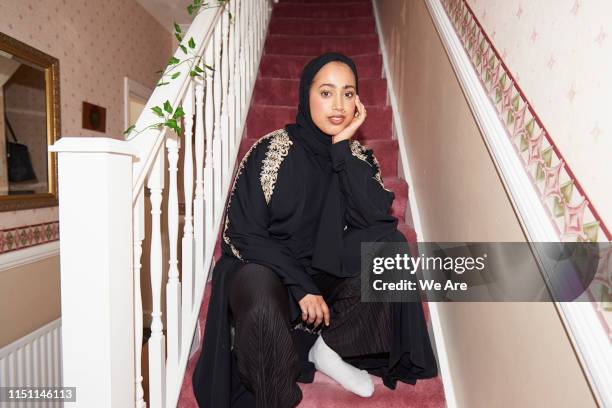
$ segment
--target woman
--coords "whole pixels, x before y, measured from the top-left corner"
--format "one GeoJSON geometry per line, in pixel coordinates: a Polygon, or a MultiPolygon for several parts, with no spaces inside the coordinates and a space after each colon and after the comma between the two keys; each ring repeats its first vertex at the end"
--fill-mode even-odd
{"type": "Polygon", "coordinates": [[[388,214],[395,195],[384,188],[378,163],[373,154],[351,138],[366,119],[366,111],[358,96],[358,76],[353,60],[343,55],[329,52],[307,63],[301,76],[297,122],[259,139],[241,161],[228,199],[222,244],[223,254],[213,271],[212,291],[205,331],[203,349],[193,377],[194,392],[201,407],[212,408],[246,407],[268,408],[297,406],[303,395],[296,381],[312,382],[315,368],[325,373],[356,394],[366,397],[374,392],[370,373],[383,377],[384,384],[394,390],[397,380],[414,384],[416,379],[437,376],[437,369],[420,303],[360,303],[360,243],[376,241],[406,241],[397,230],[397,219],[388,214]]]}

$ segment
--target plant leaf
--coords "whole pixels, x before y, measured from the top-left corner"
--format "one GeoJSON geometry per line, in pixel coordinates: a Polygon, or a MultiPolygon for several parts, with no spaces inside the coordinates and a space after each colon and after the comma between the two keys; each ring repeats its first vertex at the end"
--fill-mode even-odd
{"type": "Polygon", "coordinates": [[[180,61],[179,59],[173,56],[173,57],[170,58],[168,62],[169,65],[174,65],[179,63],[180,61]]]}
{"type": "Polygon", "coordinates": [[[135,127],[135,125],[132,125],[126,129],[123,133],[125,135],[129,135],[135,127]]]}
{"type": "Polygon", "coordinates": [[[180,44],[179,46],[180,48],[183,52],[183,53],[187,54],[188,53],[187,49],[184,45],[180,44]]]}
{"type": "Polygon", "coordinates": [[[184,116],[184,114],[185,114],[183,109],[182,106],[178,106],[175,111],[172,118],[175,119],[177,119],[184,116]]]}
{"type": "Polygon", "coordinates": [[[181,72],[178,72],[174,73],[171,77],[171,79],[176,79],[179,75],[180,77],[181,72]]]}
{"type": "Polygon", "coordinates": [[[203,71],[205,70],[201,69],[197,64],[194,68],[195,71],[201,73],[205,72],[203,71]]]}
{"type": "Polygon", "coordinates": [[[164,115],[162,109],[158,106],[154,106],[154,107],[150,109],[160,117],[164,117],[164,115]]]}
{"type": "Polygon", "coordinates": [[[174,23],[174,28],[177,33],[181,33],[182,31],[181,32],[181,28],[175,21],[174,23]]]}
{"type": "Polygon", "coordinates": [[[163,105],[164,109],[167,113],[172,113],[173,111],[172,106],[168,100],[166,100],[163,105]]]}
{"type": "Polygon", "coordinates": [[[193,5],[188,5],[187,10],[190,16],[191,15],[193,14],[193,5]]]}
{"type": "Polygon", "coordinates": [[[157,87],[169,84],[169,82],[161,82],[157,84],[156,87],[157,87]]]}
{"type": "Polygon", "coordinates": [[[192,37],[191,37],[188,42],[189,47],[193,49],[194,47],[195,49],[195,42],[192,37]]]}
{"type": "Polygon", "coordinates": [[[180,43],[183,39],[183,38],[179,33],[175,33],[176,40],[177,39],[180,43]]]}

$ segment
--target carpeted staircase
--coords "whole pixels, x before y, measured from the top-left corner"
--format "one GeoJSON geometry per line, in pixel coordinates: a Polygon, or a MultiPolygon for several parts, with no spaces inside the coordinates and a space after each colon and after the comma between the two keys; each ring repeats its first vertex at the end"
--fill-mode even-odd
{"type": "MultiPolygon", "coordinates": [[[[360,76],[360,96],[368,112],[368,118],[356,136],[360,142],[373,150],[381,165],[385,187],[396,194],[391,213],[400,220],[399,228],[409,241],[416,241],[415,231],[405,224],[408,204],[408,187],[405,181],[398,177],[398,143],[392,137],[392,112],[387,103],[387,82],[382,77],[382,62],[371,2],[367,0],[288,0],[275,5],[247,120],[246,134],[240,146],[239,161],[256,140],[267,133],[294,121],[298,97],[298,82],[301,71],[306,62],[313,57],[327,51],[337,51],[347,54],[355,60],[360,76]]],[[[375,394],[370,398],[361,398],[343,389],[327,376],[317,373],[313,384],[299,384],[304,394],[299,408],[379,407],[392,408],[416,407],[421,408],[437,408],[446,406],[440,377],[418,381],[416,386],[400,383],[394,391],[384,386],[379,378],[375,377],[375,394]]],[[[199,355],[199,349],[189,361],[178,406],[182,408],[197,408],[191,383],[193,369],[199,355]]],[[[200,312],[200,326],[204,327],[210,294],[208,286],[200,312]]],[[[216,245],[215,260],[220,256],[220,245],[216,245]]],[[[427,305],[425,305],[426,316],[429,321],[427,305]]]]}

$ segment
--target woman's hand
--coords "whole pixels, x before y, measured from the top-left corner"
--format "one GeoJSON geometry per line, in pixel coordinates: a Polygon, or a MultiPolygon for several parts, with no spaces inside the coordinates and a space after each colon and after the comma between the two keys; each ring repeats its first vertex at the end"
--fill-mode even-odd
{"type": "Polygon", "coordinates": [[[356,99],[356,112],[354,117],[347,127],[340,132],[336,135],[332,137],[332,143],[336,143],[346,139],[350,139],[364,122],[366,118],[367,114],[364,106],[361,102],[359,97],[357,94],[356,99]]]}
{"type": "Polygon", "coordinates": [[[320,325],[324,321],[326,326],[329,326],[330,322],[330,313],[327,305],[322,296],[319,295],[307,294],[298,302],[302,312],[302,320],[311,323],[315,322],[315,327],[320,325]]]}

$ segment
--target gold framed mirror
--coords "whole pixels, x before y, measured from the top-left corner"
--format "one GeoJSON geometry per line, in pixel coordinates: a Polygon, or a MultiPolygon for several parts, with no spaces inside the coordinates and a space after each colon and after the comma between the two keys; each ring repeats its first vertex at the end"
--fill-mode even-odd
{"type": "Polygon", "coordinates": [[[0,32],[0,211],[45,207],[58,205],[56,154],[48,151],[48,146],[52,145],[60,136],[60,101],[59,78],[59,60],[28,45],[0,32]]]}

